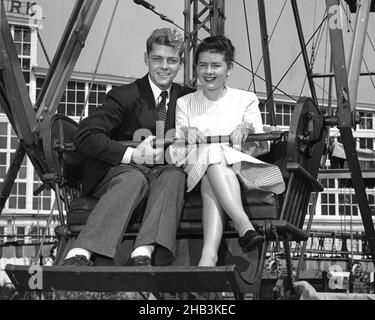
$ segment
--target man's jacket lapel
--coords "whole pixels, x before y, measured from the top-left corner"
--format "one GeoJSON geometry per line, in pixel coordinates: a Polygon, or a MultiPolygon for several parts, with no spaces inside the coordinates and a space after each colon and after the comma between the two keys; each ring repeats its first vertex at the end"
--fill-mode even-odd
{"type": "Polygon", "coordinates": [[[136,102],[135,113],[140,124],[142,128],[146,128],[151,130],[154,132],[155,128],[156,116],[156,107],[154,98],[152,90],[149,83],[148,76],[147,75],[141,79],[137,80],[137,84],[139,92],[139,95],[136,102]]]}

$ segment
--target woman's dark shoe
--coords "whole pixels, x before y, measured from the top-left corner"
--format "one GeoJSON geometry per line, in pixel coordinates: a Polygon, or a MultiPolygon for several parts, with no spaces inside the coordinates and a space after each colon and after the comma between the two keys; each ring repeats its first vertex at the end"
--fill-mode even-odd
{"type": "Polygon", "coordinates": [[[243,236],[238,239],[238,242],[244,252],[248,252],[262,244],[264,241],[264,237],[262,236],[257,232],[253,230],[248,230],[243,236]]]}

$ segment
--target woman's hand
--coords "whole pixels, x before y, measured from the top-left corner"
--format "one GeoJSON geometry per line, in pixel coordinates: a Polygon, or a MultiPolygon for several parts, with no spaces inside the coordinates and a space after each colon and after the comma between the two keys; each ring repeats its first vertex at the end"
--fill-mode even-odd
{"type": "Polygon", "coordinates": [[[275,126],[269,126],[265,125],[264,124],[263,129],[265,133],[269,133],[275,131],[282,131],[279,127],[275,126]]]}
{"type": "Polygon", "coordinates": [[[248,135],[253,133],[254,132],[254,128],[252,127],[250,128],[238,127],[231,133],[230,138],[231,141],[234,146],[238,146],[239,145],[247,139],[248,135]]]}
{"type": "Polygon", "coordinates": [[[204,134],[198,128],[194,127],[185,127],[181,130],[183,130],[185,138],[185,140],[187,140],[189,144],[204,143],[206,142],[206,138],[204,134]]]}

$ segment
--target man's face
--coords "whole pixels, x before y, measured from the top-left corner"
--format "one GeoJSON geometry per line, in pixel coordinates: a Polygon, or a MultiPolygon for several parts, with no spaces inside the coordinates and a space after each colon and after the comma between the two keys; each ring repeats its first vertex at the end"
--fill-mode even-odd
{"type": "Polygon", "coordinates": [[[165,45],[153,44],[152,49],[149,54],[145,53],[144,60],[145,58],[145,63],[148,67],[149,71],[149,75],[154,84],[158,86],[161,90],[165,90],[169,88],[172,82],[176,76],[178,72],[181,67],[181,61],[178,50],[172,47],[165,45]]]}

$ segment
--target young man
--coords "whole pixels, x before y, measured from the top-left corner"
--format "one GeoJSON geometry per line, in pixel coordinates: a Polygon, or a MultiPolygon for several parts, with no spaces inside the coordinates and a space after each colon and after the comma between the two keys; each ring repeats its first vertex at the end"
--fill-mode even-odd
{"type": "Polygon", "coordinates": [[[176,232],[182,212],[185,187],[185,175],[182,170],[164,162],[164,149],[151,147],[154,138],[175,127],[175,108],[177,99],[190,91],[173,82],[181,66],[183,50],[183,40],[180,34],[170,28],[156,29],[147,40],[147,51],[144,56],[145,63],[148,68],[148,74],[132,83],[111,90],[107,95],[105,105],[80,123],[75,139],[76,148],[86,156],[83,175],[83,193],[97,197],[99,201],[91,213],[85,226],[75,241],[74,248],[70,250],[62,264],[67,265],[92,265],[90,258],[93,253],[112,258],[121,242],[124,232],[135,209],[146,200],[144,215],[140,230],[137,236],[133,250],[125,265],[129,266],[148,265],[168,265],[173,261],[176,242],[176,232]],[[151,134],[135,148],[127,147],[118,141],[132,140],[151,134]]]}

